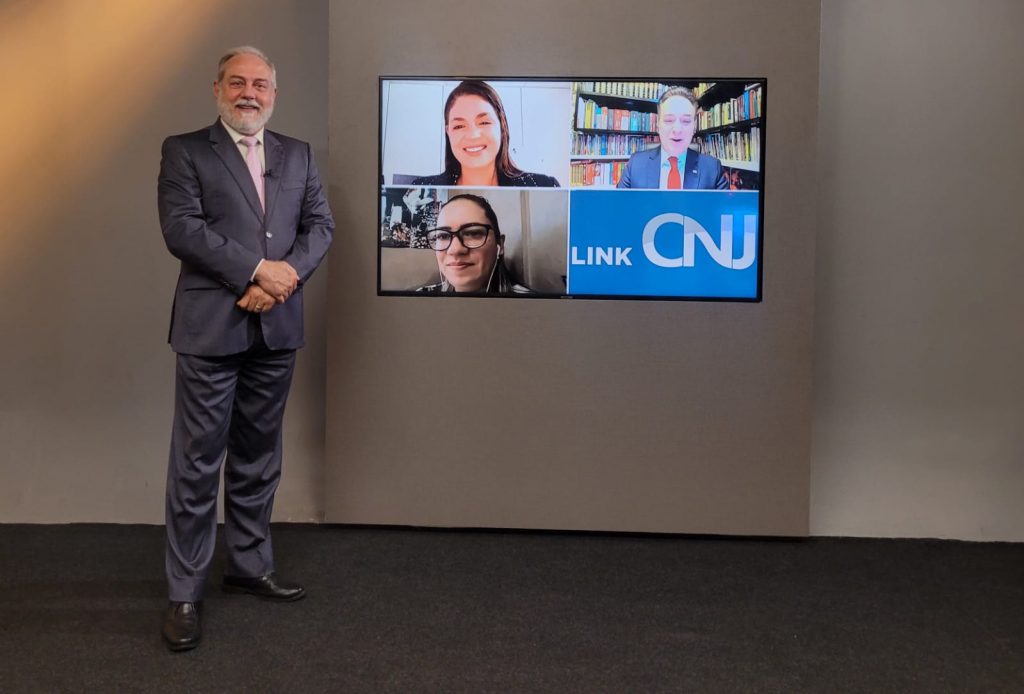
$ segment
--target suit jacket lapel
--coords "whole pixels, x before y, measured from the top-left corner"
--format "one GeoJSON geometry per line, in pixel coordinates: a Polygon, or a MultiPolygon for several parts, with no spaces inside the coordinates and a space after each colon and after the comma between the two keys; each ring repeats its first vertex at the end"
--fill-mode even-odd
{"type": "Polygon", "coordinates": [[[660,187],[661,165],[661,147],[659,146],[648,150],[648,155],[645,180],[639,187],[656,189],[660,187]]]}
{"type": "Polygon", "coordinates": [[[266,217],[269,219],[273,211],[281,185],[282,175],[284,171],[285,149],[283,145],[272,132],[264,130],[264,137],[266,169],[269,175],[264,178],[266,207],[266,217]]]}
{"type": "Polygon", "coordinates": [[[695,150],[687,149],[685,164],[683,184],[684,189],[692,190],[699,188],[699,174],[698,167],[699,155],[695,150]]]}
{"type": "Polygon", "coordinates": [[[210,136],[211,146],[231,174],[255,214],[262,219],[263,215],[255,185],[250,174],[247,166],[238,148],[237,144],[233,142],[218,120],[210,130],[210,136]]]}

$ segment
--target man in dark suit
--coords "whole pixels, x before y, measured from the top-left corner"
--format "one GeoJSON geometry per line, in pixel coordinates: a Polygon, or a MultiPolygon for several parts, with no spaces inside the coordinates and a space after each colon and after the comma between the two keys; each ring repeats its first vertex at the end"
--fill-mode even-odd
{"type": "Polygon", "coordinates": [[[658,105],[658,129],[660,146],[631,155],[617,188],[676,189],[728,189],[728,182],[720,162],[717,158],[689,149],[697,124],[698,102],[690,90],[682,87],[669,88],[660,98],[658,105]]]}
{"type": "Polygon", "coordinates": [[[170,602],[161,632],[171,650],[195,648],[200,638],[200,606],[215,543],[217,497],[222,459],[224,463],[227,569],[223,589],[280,601],[300,600],[305,590],[276,577],[268,525],[281,469],[281,426],[297,349],[303,345],[302,287],[325,256],[332,238],[334,225],[309,144],[264,129],[272,114],[276,93],[276,72],[268,57],[253,47],[232,48],[221,60],[213,89],[220,117],[214,125],[164,141],[158,187],[159,217],[166,246],[181,263],[173,305],[169,341],[177,356],[175,402],[166,494],[166,566],[170,602]]]}

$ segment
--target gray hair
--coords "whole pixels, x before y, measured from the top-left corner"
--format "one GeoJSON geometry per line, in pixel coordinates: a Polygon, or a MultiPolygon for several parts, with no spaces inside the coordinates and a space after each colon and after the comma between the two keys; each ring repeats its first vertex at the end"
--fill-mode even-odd
{"type": "Polygon", "coordinates": [[[232,48],[227,51],[219,60],[218,67],[217,81],[220,82],[224,79],[225,66],[231,59],[239,55],[253,55],[265,62],[270,69],[272,85],[276,88],[276,68],[267,55],[259,49],[252,46],[245,45],[232,48]]]}

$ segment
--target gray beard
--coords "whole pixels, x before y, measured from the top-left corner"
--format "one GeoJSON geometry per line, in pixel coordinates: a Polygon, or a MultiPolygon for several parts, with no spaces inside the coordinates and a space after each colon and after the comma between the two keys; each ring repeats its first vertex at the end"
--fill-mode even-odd
{"type": "Polygon", "coordinates": [[[225,104],[218,102],[218,110],[221,117],[231,128],[244,135],[254,135],[267,124],[273,112],[273,107],[265,107],[259,112],[259,116],[256,120],[248,119],[243,120],[237,117],[233,110],[233,104],[225,104]]]}

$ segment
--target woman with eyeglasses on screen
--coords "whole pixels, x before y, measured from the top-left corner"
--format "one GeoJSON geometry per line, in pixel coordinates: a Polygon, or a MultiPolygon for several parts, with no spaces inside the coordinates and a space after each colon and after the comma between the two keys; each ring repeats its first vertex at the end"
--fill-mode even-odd
{"type": "Polygon", "coordinates": [[[441,174],[413,179],[412,185],[547,187],[558,187],[559,183],[554,177],[536,173],[524,172],[515,165],[509,154],[509,136],[507,120],[499,95],[489,84],[479,80],[465,80],[458,85],[447,98],[444,109],[445,135],[445,169],[441,174]]]}
{"type": "Polygon", "coordinates": [[[461,194],[452,197],[440,208],[436,228],[428,230],[426,234],[427,245],[434,250],[442,282],[418,288],[418,292],[433,293],[522,294],[531,293],[530,289],[516,282],[503,260],[505,237],[500,231],[496,214],[486,198],[471,194],[461,194]]]}

